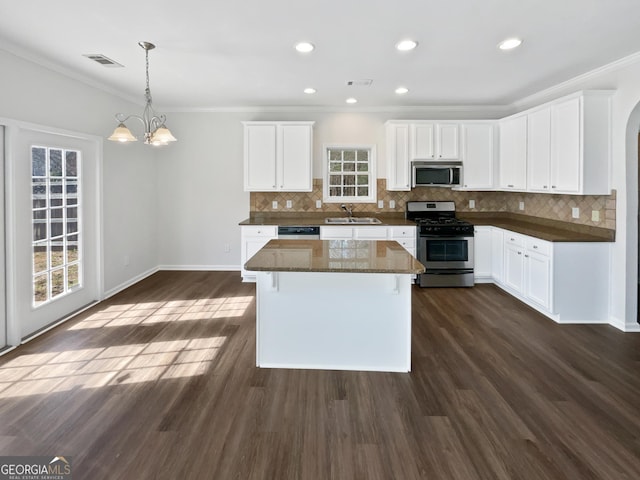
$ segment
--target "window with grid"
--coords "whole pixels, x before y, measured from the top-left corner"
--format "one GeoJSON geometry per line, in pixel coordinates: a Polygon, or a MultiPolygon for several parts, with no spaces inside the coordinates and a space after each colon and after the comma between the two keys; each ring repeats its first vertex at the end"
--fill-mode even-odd
{"type": "Polygon", "coordinates": [[[33,270],[33,305],[38,306],[56,298],[81,286],[81,247],[79,186],[80,178],[80,152],[56,148],[34,146],[31,150],[32,178],[32,248],[33,270]]]}
{"type": "Polygon", "coordinates": [[[376,201],[376,180],[375,157],[375,146],[329,145],[324,147],[325,159],[324,163],[325,169],[324,182],[324,202],[332,202],[372,203],[376,201]]]}

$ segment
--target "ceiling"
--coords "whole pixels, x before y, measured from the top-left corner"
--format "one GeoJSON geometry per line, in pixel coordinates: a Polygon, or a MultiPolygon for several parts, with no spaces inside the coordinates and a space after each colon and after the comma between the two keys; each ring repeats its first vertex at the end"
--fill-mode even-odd
{"type": "Polygon", "coordinates": [[[158,46],[150,52],[151,89],[155,106],[170,110],[193,110],[225,107],[288,106],[344,107],[347,96],[359,99],[356,107],[372,107],[506,105],[598,67],[640,51],[640,1],[634,0],[249,0],[235,2],[214,0],[111,0],[19,1],[0,0],[0,47],[142,104],[144,87],[144,52],[136,43],[147,40],[158,46]],[[82,55],[99,53],[121,63],[125,68],[105,68],[82,55]],[[505,53],[495,47],[500,41],[513,35],[524,39],[520,48],[505,53]],[[397,52],[394,44],[408,37],[420,42],[413,52],[397,52]],[[293,45],[305,39],[317,47],[311,54],[299,54],[293,45]],[[373,79],[369,87],[346,86],[348,80],[373,79]],[[401,84],[410,90],[401,97],[393,92],[401,84]],[[303,94],[304,87],[314,87],[318,92],[312,95],[303,94]]]}

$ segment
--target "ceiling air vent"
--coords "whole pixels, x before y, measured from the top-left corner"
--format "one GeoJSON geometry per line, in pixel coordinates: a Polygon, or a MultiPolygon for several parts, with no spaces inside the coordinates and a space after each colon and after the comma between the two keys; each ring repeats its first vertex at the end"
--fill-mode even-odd
{"type": "Polygon", "coordinates": [[[101,54],[84,54],[82,55],[106,67],[122,67],[124,66],[116,62],[101,54]]]}
{"type": "Polygon", "coordinates": [[[346,82],[347,87],[348,86],[360,86],[362,87],[371,85],[373,81],[372,79],[361,79],[359,80],[351,80],[346,82]]]}

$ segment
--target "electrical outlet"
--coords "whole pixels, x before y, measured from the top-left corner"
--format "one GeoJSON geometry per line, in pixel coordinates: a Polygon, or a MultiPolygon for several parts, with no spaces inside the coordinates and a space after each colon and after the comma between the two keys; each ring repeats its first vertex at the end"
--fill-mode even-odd
{"type": "Polygon", "coordinates": [[[288,209],[292,208],[292,201],[290,200],[286,200],[286,208],[288,209]]]}
{"type": "Polygon", "coordinates": [[[275,200],[273,201],[272,202],[272,209],[277,209],[278,207],[278,202],[279,201],[275,200]]]}
{"type": "Polygon", "coordinates": [[[316,200],[315,205],[317,209],[322,208],[322,201],[320,200],[316,200]]]}
{"type": "Polygon", "coordinates": [[[576,218],[575,219],[579,218],[580,214],[579,209],[578,207],[572,207],[572,218],[576,218]]]}
{"type": "Polygon", "coordinates": [[[470,201],[469,199],[469,207],[470,209],[474,209],[475,207],[475,200],[471,199],[470,201]]]}
{"type": "Polygon", "coordinates": [[[378,208],[380,209],[384,208],[384,200],[378,200],[378,208]]]}
{"type": "Polygon", "coordinates": [[[390,200],[389,203],[389,208],[394,209],[395,207],[395,202],[394,200],[390,200]]]}
{"type": "Polygon", "coordinates": [[[592,210],[592,214],[591,218],[593,222],[599,222],[600,220],[600,214],[599,210],[592,210]]]}
{"type": "Polygon", "coordinates": [[[524,210],[525,208],[525,206],[524,201],[520,201],[519,204],[519,210],[524,210]]]}

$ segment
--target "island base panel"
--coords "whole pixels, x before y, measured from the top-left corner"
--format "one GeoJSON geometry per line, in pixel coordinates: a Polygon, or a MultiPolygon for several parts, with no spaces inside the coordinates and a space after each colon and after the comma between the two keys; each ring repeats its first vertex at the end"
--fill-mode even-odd
{"type": "Polygon", "coordinates": [[[286,368],[410,372],[411,318],[411,275],[314,272],[257,272],[257,366],[269,368],[286,368]]]}

